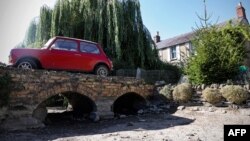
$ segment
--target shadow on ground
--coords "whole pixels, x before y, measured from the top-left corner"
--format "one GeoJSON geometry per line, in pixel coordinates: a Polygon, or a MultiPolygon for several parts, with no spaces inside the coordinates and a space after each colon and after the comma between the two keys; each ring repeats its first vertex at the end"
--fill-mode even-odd
{"type": "Polygon", "coordinates": [[[61,138],[90,135],[110,133],[118,132],[123,131],[140,131],[155,130],[159,130],[168,128],[176,126],[186,125],[191,123],[195,120],[174,116],[170,114],[146,114],[148,115],[134,116],[129,116],[125,118],[116,119],[102,120],[96,123],[91,122],[88,120],[81,121],[77,121],[69,120],[61,118],[55,119],[48,125],[44,128],[40,129],[31,129],[23,131],[14,131],[10,132],[4,131],[0,134],[0,141],[11,141],[15,140],[22,141],[30,141],[37,140],[35,141],[44,140],[53,140],[61,138]]]}

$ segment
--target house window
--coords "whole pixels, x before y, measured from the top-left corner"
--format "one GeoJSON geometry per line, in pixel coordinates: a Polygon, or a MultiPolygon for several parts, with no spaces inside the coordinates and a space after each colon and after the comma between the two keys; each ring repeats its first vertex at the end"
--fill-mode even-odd
{"type": "Polygon", "coordinates": [[[176,46],[172,47],[170,49],[170,54],[171,60],[176,59],[176,46]]]}

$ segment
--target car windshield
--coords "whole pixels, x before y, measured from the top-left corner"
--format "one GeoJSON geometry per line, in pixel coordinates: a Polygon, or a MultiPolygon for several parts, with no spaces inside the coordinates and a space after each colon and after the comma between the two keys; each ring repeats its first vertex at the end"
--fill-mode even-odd
{"type": "Polygon", "coordinates": [[[54,39],[55,38],[52,38],[47,41],[47,43],[40,49],[46,49],[51,43],[54,39]]]}

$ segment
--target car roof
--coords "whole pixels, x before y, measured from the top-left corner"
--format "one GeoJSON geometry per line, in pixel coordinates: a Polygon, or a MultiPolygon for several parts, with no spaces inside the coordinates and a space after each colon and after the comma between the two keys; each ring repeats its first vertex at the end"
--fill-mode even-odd
{"type": "Polygon", "coordinates": [[[65,39],[69,39],[73,40],[86,42],[94,44],[99,44],[97,43],[92,41],[80,39],[79,38],[75,38],[62,36],[56,36],[53,38],[65,39]]]}

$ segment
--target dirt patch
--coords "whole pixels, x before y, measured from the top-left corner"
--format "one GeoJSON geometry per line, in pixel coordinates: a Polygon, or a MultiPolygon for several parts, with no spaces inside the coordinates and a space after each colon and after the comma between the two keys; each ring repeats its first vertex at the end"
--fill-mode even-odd
{"type": "Polygon", "coordinates": [[[57,120],[41,129],[33,129],[22,131],[14,131],[10,132],[4,131],[0,131],[0,140],[3,141],[35,141],[49,140],[64,141],[94,141],[98,140],[107,141],[160,141],[201,141],[199,140],[208,141],[219,141],[223,140],[223,128],[224,124],[250,124],[250,109],[237,109],[206,107],[181,107],[178,111],[173,114],[149,114],[138,116],[130,116],[113,119],[100,120],[99,122],[95,123],[91,122],[88,120],[77,121],[69,120],[57,120]]]}

